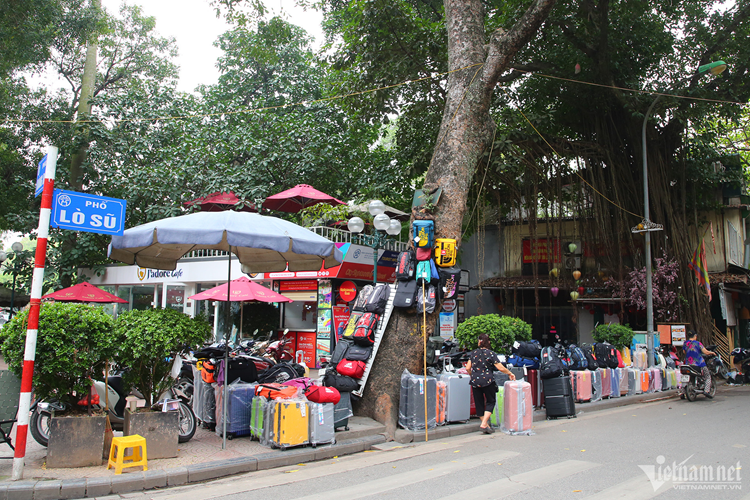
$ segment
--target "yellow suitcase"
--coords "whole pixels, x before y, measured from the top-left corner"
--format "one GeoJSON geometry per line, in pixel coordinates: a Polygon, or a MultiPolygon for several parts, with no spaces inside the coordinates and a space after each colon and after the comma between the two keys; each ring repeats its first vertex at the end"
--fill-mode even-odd
{"type": "Polygon", "coordinates": [[[273,425],[273,433],[271,441],[274,446],[284,449],[293,446],[303,445],[309,443],[309,409],[306,401],[284,401],[276,401],[274,410],[273,425]]]}
{"type": "Polygon", "coordinates": [[[434,256],[437,266],[444,267],[450,267],[455,265],[456,261],[456,240],[448,238],[439,238],[435,240],[434,256]]]}

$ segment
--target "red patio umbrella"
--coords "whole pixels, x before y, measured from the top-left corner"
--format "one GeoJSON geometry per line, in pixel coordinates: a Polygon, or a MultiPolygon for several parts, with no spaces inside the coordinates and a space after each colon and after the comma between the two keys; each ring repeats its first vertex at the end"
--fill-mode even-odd
{"type": "Polygon", "coordinates": [[[262,205],[264,208],[291,213],[296,213],[305,208],[320,203],[325,203],[336,206],[345,203],[308,185],[304,184],[299,184],[292,188],[266,198],[262,205]]]}
{"type": "Polygon", "coordinates": [[[85,303],[89,302],[106,303],[127,303],[129,302],[86,282],[83,282],[67,288],[65,288],[43,296],[42,299],[59,301],[78,302],[85,303]]]}
{"type": "MultiPolygon", "coordinates": [[[[203,197],[197,198],[193,200],[183,203],[188,206],[193,205],[198,205],[202,211],[215,212],[229,210],[240,202],[239,198],[232,192],[215,192],[203,197]]],[[[257,212],[255,205],[251,203],[247,203],[239,210],[250,212],[257,212]]]]}

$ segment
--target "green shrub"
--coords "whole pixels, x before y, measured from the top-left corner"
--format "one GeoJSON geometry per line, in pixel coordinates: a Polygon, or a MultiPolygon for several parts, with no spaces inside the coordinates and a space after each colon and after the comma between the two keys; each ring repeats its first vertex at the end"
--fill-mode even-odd
{"type": "Polygon", "coordinates": [[[124,375],[125,387],[134,387],[143,395],[149,406],[158,399],[159,395],[172,384],[170,374],[172,363],[168,358],[182,350],[184,346],[193,346],[203,343],[211,335],[211,325],[201,317],[191,318],[177,310],[167,309],[134,310],[121,314],[115,322],[119,350],[117,359],[122,366],[128,368],[124,375]]]}
{"type": "MultiPolygon", "coordinates": [[[[41,304],[34,368],[33,385],[36,399],[57,399],[70,406],[79,398],[72,395],[89,393],[90,385],[88,377],[102,378],[105,361],[114,355],[114,320],[98,306],[58,302],[41,304]]],[[[3,355],[11,370],[21,377],[29,310],[24,310],[15,315],[0,331],[0,343],[3,355]]]]}
{"type": "Polygon", "coordinates": [[[619,349],[625,347],[630,347],[634,334],[633,330],[628,325],[614,324],[600,324],[595,329],[592,336],[596,342],[607,342],[619,349]]]}
{"type": "Polygon", "coordinates": [[[478,336],[483,333],[489,334],[492,349],[499,353],[510,354],[509,347],[517,340],[531,340],[532,330],[530,325],[522,320],[513,317],[494,314],[483,315],[470,317],[459,325],[456,332],[456,338],[461,346],[470,349],[476,349],[478,345],[478,336]]]}

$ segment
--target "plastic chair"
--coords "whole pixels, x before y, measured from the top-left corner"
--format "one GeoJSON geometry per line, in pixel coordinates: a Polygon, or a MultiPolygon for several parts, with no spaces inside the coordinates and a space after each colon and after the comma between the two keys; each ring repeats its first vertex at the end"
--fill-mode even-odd
{"type": "Polygon", "coordinates": [[[147,464],[147,447],[145,438],[137,434],[120,437],[113,437],[110,452],[107,468],[115,467],[115,474],[121,474],[123,468],[127,467],[142,466],[144,471],[148,471],[147,464]],[[132,455],[126,457],[125,453],[128,449],[132,449],[132,455]]]}

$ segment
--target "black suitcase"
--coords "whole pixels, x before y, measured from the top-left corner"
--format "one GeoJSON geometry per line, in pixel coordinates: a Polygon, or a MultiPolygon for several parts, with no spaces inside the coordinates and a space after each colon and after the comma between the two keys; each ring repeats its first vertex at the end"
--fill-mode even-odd
{"type": "Polygon", "coordinates": [[[348,421],[353,414],[351,402],[351,393],[342,391],[340,401],[334,405],[334,430],[337,430],[343,427],[347,431],[349,430],[348,421]]]}
{"type": "Polygon", "coordinates": [[[575,416],[575,405],[571,381],[569,376],[564,376],[548,379],[543,379],[546,413],[548,419],[554,418],[565,417],[570,418],[575,416]]]}

